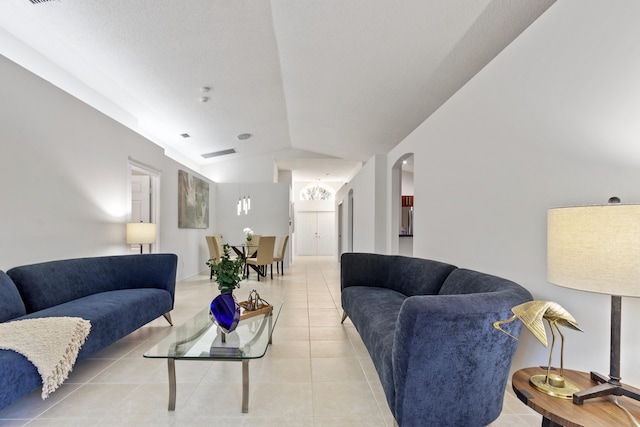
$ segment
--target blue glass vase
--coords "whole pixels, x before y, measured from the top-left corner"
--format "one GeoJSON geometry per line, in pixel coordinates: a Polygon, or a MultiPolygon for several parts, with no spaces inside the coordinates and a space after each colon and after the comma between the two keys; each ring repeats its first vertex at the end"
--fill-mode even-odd
{"type": "Polygon", "coordinates": [[[233,293],[222,293],[213,299],[210,305],[210,311],[217,325],[226,333],[232,332],[237,326],[240,320],[240,307],[233,293]]]}

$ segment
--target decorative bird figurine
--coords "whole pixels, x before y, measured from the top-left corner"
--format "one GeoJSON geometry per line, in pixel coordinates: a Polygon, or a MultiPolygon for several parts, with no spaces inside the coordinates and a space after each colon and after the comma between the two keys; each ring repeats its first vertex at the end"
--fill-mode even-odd
{"type": "Polygon", "coordinates": [[[546,331],[543,323],[543,319],[547,320],[554,335],[552,325],[558,327],[558,325],[564,326],[578,331],[582,331],[577,324],[577,322],[573,316],[561,306],[554,302],[536,300],[521,304],[512,308],[513,316],[506,320],[493,322],[493,327],[517,340],[514,336],[503,330],[500,325],[512,322],[516,318],[522,321],[525,327],[546,347],[548,346],[546,331]]]}
{"type": "Polygon", "coordinates": [[[523,325],[547,348],[548,343],[543,319],[547,320],[553,337],[549,357],[546,375],[533,375],[529,381],[538,389],[553,396],[565,398],[569,398],[578,390],[576,386],[564,380],[563,371],[564,336],[559,329],[559,325],[581,331],[574,317],[556,302],[535,300],[515,306],[511,311],[515,314],[510,319],[493,322],[493,327],[517,340],[514,336],[503,330],[500,325],[512,322],[517,318],[522,321],[523,325]],[[560,375],[551,374],[552,359],[556,336],[554,329],[558,331],[561,337],[560,375]]]}

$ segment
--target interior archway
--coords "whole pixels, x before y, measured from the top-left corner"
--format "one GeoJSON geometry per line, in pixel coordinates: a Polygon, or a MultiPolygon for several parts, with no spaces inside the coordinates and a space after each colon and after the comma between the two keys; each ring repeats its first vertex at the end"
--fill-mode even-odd
{"type": "Polygon", "coordinates": [[[414,153],[406,153],[399,158],[394,164],[391,170],[391,240],[391,253],[409,256],[413,256],[413,167],[414,153]]]}

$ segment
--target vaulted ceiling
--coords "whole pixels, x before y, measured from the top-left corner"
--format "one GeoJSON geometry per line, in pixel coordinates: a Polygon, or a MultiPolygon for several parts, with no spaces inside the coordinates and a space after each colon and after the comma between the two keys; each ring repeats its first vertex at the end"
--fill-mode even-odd
{"type": "Polygon", "coordinates": [[[365,161],[375,154],[387,153],[448,99],[552,4],[554,0],[121,0],[97,1],[73,0],[1,0],[0,5],[0,52],[164,147],[169,155],[200,167],[226,157],[205,158],[201,155],[240,147],[239,134],[251,133],[251,154],[293,148],[357,162],[365,161]]]}

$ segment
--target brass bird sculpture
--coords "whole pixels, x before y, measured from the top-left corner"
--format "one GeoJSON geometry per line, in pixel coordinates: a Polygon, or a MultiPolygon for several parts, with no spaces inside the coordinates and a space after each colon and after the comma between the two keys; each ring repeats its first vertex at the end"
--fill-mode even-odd
{"type": "Polygon", "coordinates": [[[578,331],[582,331],[577,324],[577,322],[571,314],[558,304],[554,302],[536,300],[521,304],[512,308],[513,316],[506,320],[493,322],[493,327],[517,340],[514,336],[503,330],[500,325],[512,322],[516,318],[522,321],[525,327],[546,347],[548,346],[546,331],[543,323],[543,319],[547,320],[551,328],[552,334],[554,334],[552,325],[556,326],[561,325],[578,331]]]}
{"type": "Polygon", "coordinates": [[[510,319],[493,322],[493,327],[517,340],[517,338],[502,329],[501,325],[514,321],[517,317],[527,329],[546,347],[548,346],[546,331],[544,326],[543,319],[547,320],[552,334],[552,342],[546,376],[535,376],[531,378],[532,384],[546,393],[566,398],[570,397],[578,389],[573,385],[564,381],[563,373],[564,336],[558,326],[567,327],[574,330],[581,331],[574,317],[556,302],[535,300],[515,306],[511,310],[514,314],[510,319]],[[551,365],[556,336],[554,329],[558,331],[561,337],[560,375],[551,375],[551,365]]]}

